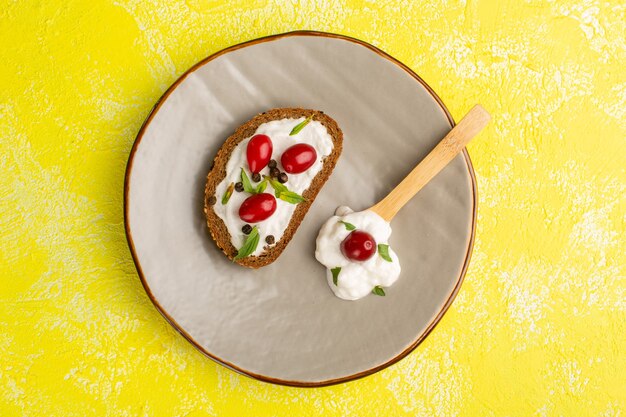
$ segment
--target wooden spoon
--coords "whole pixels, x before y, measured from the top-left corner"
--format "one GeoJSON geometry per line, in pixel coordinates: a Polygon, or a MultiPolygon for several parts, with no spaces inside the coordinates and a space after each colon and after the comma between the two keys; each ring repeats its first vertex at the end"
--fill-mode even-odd
{"type": "Polygon", "coordinates": [[[478,103],[461,120],[415,168],[383,199],[368,209],[376,213],[389,222],[406,203],[463,150],[466,145],[486,126],[492,116],[478,103]]]}

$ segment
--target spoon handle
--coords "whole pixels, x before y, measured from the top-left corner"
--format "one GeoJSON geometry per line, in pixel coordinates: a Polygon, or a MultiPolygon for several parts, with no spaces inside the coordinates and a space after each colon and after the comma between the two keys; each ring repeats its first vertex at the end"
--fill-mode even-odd
{"type": "Polygon", "coordinates": [[[390,222],[399,210],[419,191],[450,162],[459,154],[470,141],[474,137],[486,126],[492,116],[478,103],[461,120],[412,171],[382,200],[370,208],[387,221],[390,222]]]}

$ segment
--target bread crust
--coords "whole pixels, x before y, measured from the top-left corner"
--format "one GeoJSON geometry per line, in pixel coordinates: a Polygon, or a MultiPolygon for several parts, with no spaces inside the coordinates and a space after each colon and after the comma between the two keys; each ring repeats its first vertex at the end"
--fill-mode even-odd
{"type": "Polygon", "coordinates": [[[320,190],[329,178],[335,166],[342,151],[343,139],[343,133],[335,121],[321,111],[298,108],[276,108],[257,115],[241,126],[229,137],[218,151],[208,174],[205,190],[204,209],[207,221],[208,228],[213,239],[226,256],[235,262],[243,266],[256,269],[274,262],[281,254],[294,235],[320,190]],[[216,186],[226,177],[226,166],[234,149],[243,140],[252,136],[261,124],[275,120],[291,118],[296,119],[303,117],[309,117],[325,126],[334,144],[331,154],[324,158],[322,169],[313,179],[309,187],[301,195],[307,200],[298,204],[290,221],[282,237],[275,245],[266,248],[260,256],[249,256],[241,259],[233,260],[238,251],[231,242],[231,236],[224,222],[215,212],[210,202],[211,197],[215,197],[216,201],[220,201],[220,197],[215,195],[216,186]]]}

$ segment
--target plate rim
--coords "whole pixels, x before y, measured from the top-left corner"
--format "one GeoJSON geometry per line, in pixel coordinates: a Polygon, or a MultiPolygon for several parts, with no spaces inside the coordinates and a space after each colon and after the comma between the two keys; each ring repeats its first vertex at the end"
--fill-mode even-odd
{"type": "Polygon", "coordinates": [[[192,73],[214,59],[233,51],[258,44],[291,37],[324,37],[352,42],[368,49],[398,66],[420,83],[435,100],[447,118],[451,128],[455,126],[455,122],[451,114],[441,99],[427,83],[409,67],[372,44],[350,36],[327,32],[306,30],[297,30],[258,38],[230,46],[214,53],[196,63],[175,80],[156,102],[139,129],[128,157],[124,180],[123,208],[125,233],[133,261],[143,287],[153,305],[169,324],[193,346],[208,358],[240,374],[265,382],[294,387],[322,387],[355,380],[373,374],[394,364],[408,355],[428,336],[440,321],[451,305],[459,291],[469,266],[475,240],[478,198],[477,183],[473,166],[466,148],[462,151],[471,181],[472,215],[470,236],[463,266],[452,290],[442,307],[425,328],[406,349],[384,363],[354,374],[331,379],[311,382],[276,378],[255,373],[237,366],[212,354],[192,338],[169,314],[159,303],[148,285],[135,249],[129,222],[129,200],[130,180],[135,154],[149,124],[169,95],[192,73]]]}

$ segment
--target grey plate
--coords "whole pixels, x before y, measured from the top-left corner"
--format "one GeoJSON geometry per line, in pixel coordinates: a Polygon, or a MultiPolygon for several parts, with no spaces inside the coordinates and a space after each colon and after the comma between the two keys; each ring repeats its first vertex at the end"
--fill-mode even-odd
{"type": "Polygon", "coordinates": [[[125,183],[125,217],[127,236],[139,274],[151,300],[172,325],[202,352],[232,369],[266,381],[299,386],[327,385],[364,376],[394,363],[415,348],[441,318],[459,288],[471,254],[475,221],[475,182],[468,154],[460,155],[396,216],[390,243],[399,255],[403,270],[400,280],[383,297],[371,296],[353,303],[336,298],[327,286],[324,267],[314,259],[314,244],[318,229],[340,203],[358,210],[371,206],[395,186],[451,128],[452,120],[442,103],[422,80],[400,63],[368,44],[342,36],[312,32],[295,32],[240,44],[211,56],[188,71],[165,93],[140,131],[130,156],[125,183]],[[235,128],[256,114],[273,107],[302,107],[323,110],[337,121],[344,132],[344,150],[337,167],[284,253],[276,262],[259,270],[248,270],[232,263],[219,251],[207,232],[203,210],[204,181],[215,153],[235,128]]]}

